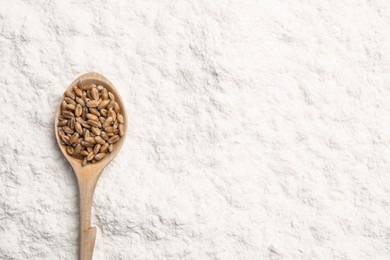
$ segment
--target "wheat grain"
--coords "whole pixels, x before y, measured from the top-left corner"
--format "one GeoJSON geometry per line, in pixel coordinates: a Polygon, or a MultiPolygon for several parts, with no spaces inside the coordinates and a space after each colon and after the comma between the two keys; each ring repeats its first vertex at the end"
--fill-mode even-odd
{"type": "Polygon", "coordinates": [[[106,155],[106,153],[99,153],[95,155],[95,159],[98,161],[102,160],[106,155]]]}
{"type": "Polygon", "coordinates": [[[92,108],[97,107],[99,105],[99,101],[97,100],[92,100],[88,101],[86,105],[88,106],[86,107],[92,108]]]}
{"type": "Polygon", "coordinates": [[[107,154],[114,150],[114,144],[118,142],[125,132],[124,125],[124,118],[121,113],[121,108],[114,94],[106,89],[103,85],[89,84],[83,84],[79,83],[65,91],[63,100],[60,105],[61,111],[57,125],[57,132],[62,144],[65,148],[66,153],[80,160],[83,166],[99,161],[105,158],[107,154]]]}

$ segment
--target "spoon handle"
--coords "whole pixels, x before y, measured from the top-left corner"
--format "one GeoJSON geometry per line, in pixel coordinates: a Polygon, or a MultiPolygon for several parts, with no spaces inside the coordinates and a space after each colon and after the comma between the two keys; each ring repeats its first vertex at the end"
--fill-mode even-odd
{"type": "Polygon", "coordinates": [[[96,235],[96,227],[91,227],[91,209],[93,196],[96,184],[98,179],[92,178],[83,178],[79,179],[80,201],[80,260],[92,260],[93,252],[95,243],[96,235]]]}

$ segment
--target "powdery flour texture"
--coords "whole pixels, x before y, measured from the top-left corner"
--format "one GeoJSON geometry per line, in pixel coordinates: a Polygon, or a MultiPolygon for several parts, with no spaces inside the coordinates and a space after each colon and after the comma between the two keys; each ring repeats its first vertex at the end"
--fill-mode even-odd
{"type": "Polygon", "coordinates": [[[390,2],[363,0],[329,1],[281,0],[151,1],[12,1],[0,0],[0,259],[77,259],[79,218],[77,185],[73,172],[57,147],[53,131],[54,112],[64,90],[78,75],[90,71],[100,72],[112,81],[123,97],[129,117],[128,135],[121,152],[105,170],[98,184],[93,202],[92,223],[98,227],[94,259],[108,260],[147,259],[390,259],[390,2]]]}

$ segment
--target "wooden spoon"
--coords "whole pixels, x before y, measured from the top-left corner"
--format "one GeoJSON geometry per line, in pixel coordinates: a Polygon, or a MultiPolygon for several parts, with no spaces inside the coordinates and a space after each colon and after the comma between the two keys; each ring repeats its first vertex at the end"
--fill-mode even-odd
{"type": "Polygon", "coordinates": [[[68,154],[64,145],[61,145],[57,129],[58,122],[58,118],[61,112],[61,106],[62,98],[57,108],[55,116],[55,133],[58,144],[63,154],[72,167],[76,175],[79,187],[80,199],[80,260],[91,260],[93,255],[94,246],[96,237],[96,227],[91,227],[91,210],[93,194],[98,180],[103,170],[107,165],[118,153],[124,143],[127,130],[127,116],[124,104],[119,94],[111,82],[101,74],[90,72],[82,75],[73,81],[68,88],[68,90],[81,81],[84,86],[92,83],[103,86],[115,95],[116,102],[120,105],[121,113],[124,118],[124,131],[125,133],[114,146],[113,151],[100,161],[82,166],[82,160],[73,157],[68,154]]]}

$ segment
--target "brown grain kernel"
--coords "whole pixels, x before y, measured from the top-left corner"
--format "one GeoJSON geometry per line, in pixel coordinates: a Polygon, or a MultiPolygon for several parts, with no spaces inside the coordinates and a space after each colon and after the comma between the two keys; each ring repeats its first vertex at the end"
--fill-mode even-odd
{"type": "Polygon", "coordinates": [[[72,104],[68,104],[66,107],[66,109],[73,111],[74,111],[76,107],[74,107],[76,106],[72,104]]]}
{"type": "Polygon", "coordinates": [[[96,101],[99,99],[99,93],[97,89],[98,88],[92,88],[90,91],[91,98],[96,101]]]}
{"type": "Polygon", "coordinates": [[[73,134],[74,133],[74,129],[73,131],[70,127],[67,126],[63,126],[65,127],[62,127],[63,131],[67,134],[73,134]]]}
{"type": "Polygon", "coordinates": [[[113,150],[114,146],[113,144],[109,144],[108,152],[109,150],[110,154],[113,150]]]}
{"type": "Polygon", "coordinates": [[[107,108],[108,110],[113,109],[114,109],[115,105],[115,101],[111,101],[108,105],[107,108]]]}
{"type": "Polygon", "coordinates": [[[101,94],[102,100],[107,100],[108,98],[108,93],[107,89],[103,88],[105,89],[102,89],[101,94]]]}
{"type": "Polygon", "coordinates": [[[79,122],[76,122],[75,125],[75,129],[77,132],[78,133],[81,135],[83,132],[81,125],[79,122]]]}
{"type": "Polygon", "coordinates": [[[76,142],[75,143],[76,145],[81,143],[82,142],[82,138],[78,138],[76,142]]]}
{"type": "Polygon", "coordinates": [[[96,127],[92,127],[91,131],[93,131],[91,132],[98,136],[101,134],[101,130],[100,129],[96,127]]]}
{"type": "Polygon", "coordinates": [[[80,122],[85,122],[83,118],[81,117],[77,117],[76,120],[76,122],[82,123],[80,122]]]}
{"type": "Polygon", "coordinates": [[[68,145],[71,145],[70,140],[70,138],[68,136],[64,135],[65,136],[61,136],[63,137],[61,138],[64,143],[68,145]]]}
{"type": "Polygon", "coordinates": [[[110,102],[109,100],[103,100],[99,103],[98,108],[100,110],[106,108],[110,102]]]}
{"type": "Polygon", "coordinates": [[[68,102],[62,101],[61,106],[61,110],[64,111],[66,109],[67,103],[68,102]]]}
{"type": "Polygon", "coordinates": [[[94,151],[90,152],[86,158],[87,158],[87,161],[91,161],[94,157],[96,155],[92,152],[94,151]]]}
{"type": "Polygon", "coordinates": [[[108,110],[107,116],[110,117],[114,118],[113,119],[113,121],[115,121],[117,117],[116,112],[114,110],[110,109],[111,110],[108,110]]]}
{"type": "Polygon", "coordinates": [[[112,125],[114,129],[117,129],[119,125],[119,124],[116,120],[113,125],[112,125]]]}
{"type": "Polygon", "coordinates": [[[106,141],[110,138],[109,137],[106,132],[102,131],[100,136],[106,141]]]}
{"type": "Polygon", "coordinates": [[[108,117],[107,117],[103,124],[103,128],[105,128],[109,126],[110,126],[110,125],[113,120],[114,119],[110,116],[108,117]]]}
{"type": "Polygon", "coordinates": [[[86,96],[87,97],[86,101],[94,100],[93,99],[91,95],[91,91],[87,91],[86,96]]]}
{"type": "Polygon", "coordinates": [[[117,121],[121,124],[125,123],[124,122],[124,120],[122,114],[117,113],[117,121]]]}
{"type": "Polygon", "coordinates": [[[87,164],[87,159],[85,156],[82,162],[82,166],[86,166],[87,164]]]}
{"type": "Polygon", "coordinates": [[[76,86],[73,86],[73,90],[76,95],[80,97],[82,96],[82,90],[76,86]]]}
{"type": "Polygon", "coordinates": [[[93,143],[90,143],[85,141],[82,141],[81,144],[82,146],[87,147],[92,147],[96,144],[93,143]]]}
{"type": "Polygon", "coordinates": [[[95,139],[96,143],[103,145],[105,144],[105,140],[101,137],[100,136],[96,136],[95,139]]]}
{"type": "Polygon", "coordinates": [[[120,107],[118,103],[116,101],[114,107],[115,112],[119,112],[120,111],[120,107]]]}
{"type": "Polygon", "coordinates": [[[64,119],[62,120],[60,120],[58,124],[58,126],[61,126],[59,127],[64,126],[68,123],[68,120],[64,119]]]}
{"type": "Polygon", "coordinates": [[[73,113],[67,110],[63,110],[62,112],[63,116],[67,119],[69,119],[73,118],[74,114],[73,116],[73,113]]]}
{"type": "Polygon", "coordinates": [[[89,108],[89,112],[94,115],[98,117],[100,116],[100,115],[99,111],[95,108],[89,108]]]}
{"type": "Polygon", "coordinates": [[[75,152],[71,155],[74,157],[78,159],[82,159],[85,157],[81,156],[83,155],[77,154],[75,152]]]}
{"type": "Polygon", "coordinates": [[[87,114],[87,118],[91,120],[98,121],[98,117],[96,115],[89,113],[87,114]]]}
{"type": "Polygon", "coordinates": [[[59,127],[57,131],[59,136],[61,139],[64,135],[65,137],[65,134],[61,127],[60,128],[59,127]]]}
{"type": "Polygon", "coordinates": [[[87,118],[86,116],[88,112],[88,109],[85,107],[83,107],[82,117],[85,121],[87,118]]]}
{"type": "Polygon", "coordinates": [[[106,117],[107,115],[107,110],[106,109],[102,109],[101,108],[100,113],[103,117],[106,117]]]}
{"type": "Polygon", "coordinates": [[[101,145],[100,144],[96,144],[94,147],[94,150],[93,151],[95,155],[98,154],[101,148],[101,145]]]}
{"type": "Polygon", "coordinates": [[[79,104],[77,104],[75,111],[75,115],[76,117],[80,117],[82,114],[82,106],[79,104]]]}
{"type": "Polygon", "coordinates": [[[86,105],[88,106],[86,107],[97,107],[99,105],[99,101],[97,100],[91,100],[89,101],[88,101],[86,105]]]}
{"type": "Polygon", "coordinates": [[[109,148],[109,144],[108,143],[104,143],[101,147],[100,151],[101,153],[105,153],[108,149],[109,148]]]}
{"type": "Polygon", "coordinates": [[[84,107],[85,105],[85,103],[83,99],[78,97],[76,99],[76,103],[79,104],[84,107]]]}
{"type": "Polygon", "coordinates": [[[81,90],[88,91],[93,88],[97,86],[94,84],[90,84],[89,85],[85,85],[81,88],[83,89],[81,90]]]}
{"type": "Polygon", "coordinates": [[[75,121],[76,121],[74,117],[71,119],[70,119],[69,123],[69,127],[73,130],[75,126],[75,121]]]}
{"type": "Polygon", "coordinates": [[[91,128],[91,125],[86,121],[82,120],[82,122],[80,119],[80,123],[82,127],[87,128],[91,128]]]}
{"type": "Polygon", "coordinates": [[[67,145],[66,150],[69,155],[72,155],[74,151],[74,148],[72,146],[68,146],[67,145]]]}
{"type": "Polygon", "coordinates": [[[100,128],[102,125],[100,122],[93,120],[88,120],[88,122],[91,126],[100,128]]]}
{"type": "Polygon", "coordinates": [[[89,155],[88,154],[88,151],[84,150],[81,150],[80,153],[80,155],[85,156],[89,155]]]}
{"type": "Polygon", "coordinates": [[[112,144],[116,143],[119,139],[120,137],[117,135],[115,135],[111,137],[107,142],[111,144],[112,144]]]}
{"type": "Polygon", "coordinates": [[[88,129],[84,129],[84,133],[83,136],[86,137],[90,137],[91,136],[89,130],[88,129]]]}
{"type": "Polygon", "coordinates": [[[83,94],[82,99],[86,105],[87,100],[89,100],[87,97],[87,92],[83,91],[83,94]]]}
{"type": "Polygon", "coordinates": [[[106,155],[106,153],[98,153],[97,155],[96,153],[95,159],[98,161],[102,160],[106,155]]]}
{"type": "Polygon", "coordinates": [[[118,130],[119,128],[119,134],[121,138],[124,134],[124,125],[122,124],[120,124],[118,130]]]}
{"type": "Polygon", "coordinates": [[[71,99],[75,99],[75,96],[73,92],[74,91],[68,90],[65,91],[65,96],[71,98],[71,99]]]}
{"type": "Polygon", "coordinates": [[[108,92],[108,95],[111,100],[115,102],[115,96],[110,92],[108,92]]]}
{"type": "Polygon", "coordinates": [[[81,143],[77,144],[74,150],[75,155],[76,154],[79,154],[81,152],[82,148],[81,144],[79,144],[81,143]]]}
{"type": "Polygon", "coordinates": [[[107,133],[111,133],[114,132],[115,129],[113,128],[115,127],[109,126],[105,127],[104,129],[107,133]]]}
{"type": "Polygon", "coordinates": [[[77,105],[76,104],[76,103],[73,99],[66,97],[64,99],[67,104],[77,105]]]}
{"type": "Polygon", "coordinates": [[[96,142],[94,137],[86,137],[85,136],[84,141],[95,144],[96,142]]]}
{"type": "Polygon", "coordinates": [[[74,144],[75,143],[78,141],[79,137],[79,133],[75,133],[71,136],[70,141],[70,142],[74,144]]]}
{"type": "Polygon", "coordinates": [[[82,80],[83,79],[79,79],[79,80],[78,84],[77,82],[75,86],[79,87],[81,90],[83,88],[84,84],[82,80]]]}

